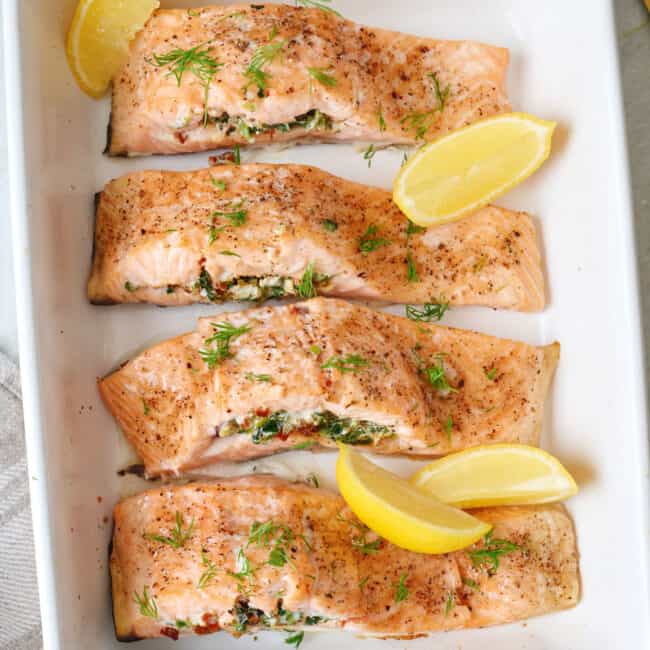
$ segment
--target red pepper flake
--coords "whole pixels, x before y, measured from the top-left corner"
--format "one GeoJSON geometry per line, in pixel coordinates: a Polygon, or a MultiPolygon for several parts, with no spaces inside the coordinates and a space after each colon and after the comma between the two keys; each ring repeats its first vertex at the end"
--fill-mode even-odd
{"type": "Polygon", "coordinates": [[[160,631],[161,635],[166,636],[176,641],[179,639],[179,632],[176,628],[167,626],[169,627],[163,627],[160,631]]]}

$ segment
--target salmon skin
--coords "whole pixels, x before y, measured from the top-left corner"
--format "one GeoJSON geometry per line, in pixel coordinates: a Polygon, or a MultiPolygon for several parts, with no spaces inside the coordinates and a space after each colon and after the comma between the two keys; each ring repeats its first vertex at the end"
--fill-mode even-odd
{"type": "Polygon", "coordinates": [[[128,61],[113,80],[112,114],[107,152],[112,155],[168,154],[199,151],[234,145],[256,145],[294,141],[371,141],[381,145],[413,143],[430,140],[476,120],[511,110],[504,85],[509,56],[507,49],[468,41],[442,41],[362,26],[317,9],[268,4],[220,6],[156,11],[131,45],[128,61]]]}
{"type": "Polygon", "coordinates": [[[555,505],[477,509],[471,513],[493,525],[492,540],[510,542],[512,550],[498,556],[498,563],[480,560],[485,541],[459,551],[441,555],[420,554],[398,548],[364,528],[336,493],[266,475],[257,475],[177,486],[164,486],[124,500],[116,506],[111,566],[114,619],[118,639],[124,640],[225,631],[238,636],[264,629],[343,630],[362,635],[405,638],[437,631],[507,623],[574,606],[579,598],[578,556],[572,522],[563,507],[555,505]],[[178,530],[177,545],[171,544],[173,528],[178,530]],[[400,582],[403,586],[400,597],[396,596],[400,582]]]}
{"type": "Polygon", "coordinates": [[[227,165],[191,172],[146,171],[132,173],[110,182],[100,196],[96,213],[95,254],[87,290],[90,301],[96,304],[139,302],[171,305],[232,300],[259,300],[299,295],[305,298],[315,294],[380,301],[424,303],[442,296],[453,305],[469,304],[533,312],[544,308],[544,282],[534,225],[528,214],[486,206],[465,219],[425,230],[411,225],[393,202],[390,192],[340,179],[314,167],[298,165],[245,164],[227,165]]]}
{"type": "Polygon", "coordinates": [[[336,447],[337,442],[360,445],[376,453],[432,457],[484,443],[513,443],[538,444],[545,397],[559,356],[559,344],[537,347],[467,331],[422,323],[334,299],[317,298],[306,302],[278,307],[266,307],[199,320],[199,330],[158,344],[99,381],[99,393],[144,462],[146,475],[172,474],[220,460],[242,461],[296,448],[336,447]]]}

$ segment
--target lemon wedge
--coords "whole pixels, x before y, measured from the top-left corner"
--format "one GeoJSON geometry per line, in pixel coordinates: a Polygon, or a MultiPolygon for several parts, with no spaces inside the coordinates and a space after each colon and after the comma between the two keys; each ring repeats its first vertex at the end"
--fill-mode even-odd
{"type": "Polygon", "coordinates": [[[410,480],[411,484],[429,493],[443,502],[462,508],[468,508],[497,505],[514,505],[537,504],[562,500],[577,493],[578,488],[573,478],[555,457],[538,448],[525,445],[509,444],[496,444],[479,446],[446,456],[429,464],[414,475],[410,480]]]}
{"type": "Polygon", "coordinates": [[[107,89],[111,79],[119,70],[127,58],[130,41],[142,28],[153,12],[160,4],[158,0],[80,0],[68,33],[66,52],[70,67],[80,87],[88,94],[96,98],[101,97],[107,89]]]}
{"type": "Polygon", "coordinates": [[[508,113],[489,118],[453,132],[422,147],[406,163],[395,180],[393,194],[394,201],[410,220],[421,226],[430,226],[456,220],[484,206],[522,181],[539,168],[549,155],[555,122],[544,121],[523,113],[508,113]]]}
{"type": "Polygon", "coordinates": [[[401,548],[423,553],[445,553],[463,548],[477,541],[491,529],[490,525],[454,507],[444,504],[416,486],[373,463],[357,452],[346,446],[339,444],[340,452],[337,460],[336,471],[337,483],[346,502],[358,518],[376,533],[401,548]]]}

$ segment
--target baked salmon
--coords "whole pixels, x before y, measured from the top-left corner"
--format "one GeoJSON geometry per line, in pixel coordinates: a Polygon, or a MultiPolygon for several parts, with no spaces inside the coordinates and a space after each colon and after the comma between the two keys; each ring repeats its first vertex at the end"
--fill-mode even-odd
{"type": "Polygon", "coordinates": [[[193,152],[238,144],[243,145],[293,141],[370,141],[381,144],[410,144],[431,139],[485,117],[510,110],[504,83],[509,57],[507,49],[469,41],[442,41],[362,26],[320,9],[268,4],[252,4],[157,11],[131,44],[129,59],[113,80],[112,116],[107,152],[113,155],[164,154],[193,152]]]}
{"type": "Polygon", "coordinates": [[[544,306],[544,282],[534,225],[527,214],[489,206],[462,220],[426,230],[411,225],[393,202],[390,192],[340,179],[314,167],[295,165],[248,164],[224,165],[193,172],[144,171],[132,173],[110,182],[97,198],[94,259],[87,290],[92,303],[148,302],[165,305],[301,296],[307,298],[317,294],[385,301],[423,303],[442,295],[453,305],[471,304],[525,311],[541,310],[544,306]]]}
{"type": "Polygon", "coordinates": [[[121,641],[224,630],[238,636],[263,629],[344,630],[368,636],[411,637],[436,631],[487,626],[511,622],[574,606],[579,598],[578,556],[572,523],[562,505],[480,509],[471,513],[494,526],[487,538],[466,549],[442,555],[429,555],[403,550],[379,538],[356,519],[339,494],[265,475],[156,488],[117,504],[110,566],[116,635],[121,641]],[[490,548],[502,549],[490,559],[490,548]]]}
{"type": "Polygon", "coordinates": [[[172,474],[220,460],[245,460],[295,448],[336,447],[337,441],[364,446],[376,453],[432,457],[479,444],[505,442],[538,444],[544,401],[559,354],[559,344],[537,347],[467,331],[422,323],[338,300],[318,298],[306,302],[278,307],[266,307],[199,320],[199,330],[158,344],[99,381],[99,393],[144,462],[146,475],[172,474]]]}

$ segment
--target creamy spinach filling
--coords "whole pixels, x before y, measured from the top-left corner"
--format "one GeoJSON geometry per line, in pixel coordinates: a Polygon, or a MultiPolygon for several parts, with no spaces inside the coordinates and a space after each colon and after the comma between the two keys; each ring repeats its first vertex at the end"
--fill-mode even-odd
{"type": "Polygon", "coordinates": [[[238,601],[233,610],[235,631],[243,633],[247,631],[248,627],[267,627],[269,628],[300,624],[308,626],[316,625],[331,620],[323,616],[311,615],[306,615],[301,612],[293,612],[283,609],[281,602],[277,604],[277,609],[273,612],[267,614],[262,610],[250,607],[248,601],[238,601]]]}
{"type": "Polygon", "coordinates": [[[209,117],[208,121],[225,129],[227,136],[237,131],[248,141],[252,141],[256,135],[274,131],[286,133],[296,129],[302,129],[308,131],[324,131],[333,129],[333,122],[331,118],[315,108],[305,113],[297,116],[292,121],[272,124],[255,123],[224,113],[215,117],[209,117]]]}
{"type": "Polygon", "coordinates": [[[232,419],[220,427],[218,436],[225,437],[238,434],[250,435],[254,444],[263,444],[275,438],[284,439],[298,431],[328,438],[339,443],[364,445],[374,444],[380,440],[395,435],[394,427],[374,423],[370,421],[352,418],[341,418],[328,411],[305,413],[290,413],[286,411],[280,411],[264,416],[253,414],[232,419]]]}
{"type": "MultiPolygon", "coordinates": [[[[283,276],[268,276],[264,277],[242,276],[226,282],[215,284],[207,270],[203,269],[191,289],[212,302],[235,301],[257,301],[269,299],[296,296],[300,295],[299,288],[299,281],[283,276]]],[[[325,275],[314,273],[312,281],[315,288],[321,287],[327,284],[329,278],[325,275]]]]}

